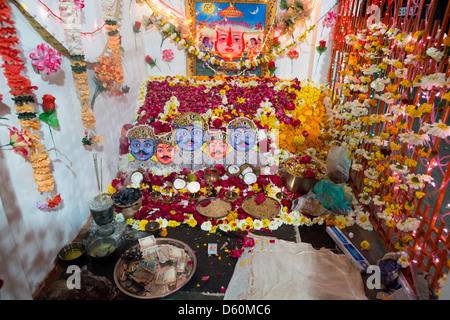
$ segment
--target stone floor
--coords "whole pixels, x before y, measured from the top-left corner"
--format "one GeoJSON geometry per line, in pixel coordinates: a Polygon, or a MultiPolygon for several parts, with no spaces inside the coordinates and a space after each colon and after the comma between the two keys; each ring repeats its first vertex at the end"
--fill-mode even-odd
{"type": "MultiPolygon", "coordinates": [[[[232,258],[223,250],[216,255],[207,255],[207,243],[217,243],[219,248],[227,241],[227,248],[241,247],[241,243],[236,234],[225,234],[221,233],[209,234],[197,227],[193,228],[183,225],[175,228],[167,228],[168,232],[166,238],[176,239],[185,243],[196,252],[197,268],[191,280],[179,290],[161,299],[166,300],[221,300],[225,296],[220,291],[221,287],[226,288],[233,274],[237,258],[232,258]],[[211,276],[207,282],[201,280],[205,276],[211,276]]],[[[111,258],[105,261],[94,261],[86,255],[78,264],[85,267],[95,276],[104,277],[109,283],[104,292],[101,293],[99,299],[107,299],[134,300],[117,289],[114,281],[113,272],[118,259],[123,252],[138,243],[138,239],[150,235],[146,232],[133,230],[122,223],[115,226],[117,231],[112,235],[118,239],[118,248],[111,258]]],[[[326,227],[318,225],[297,227],[284,225],[271,234],[267,232],[259,232],[259,234],[289,241],[310,243],[315,249],[326,248],[330,249],[335,253],[342,254],[341,250],[326,231],[326,227]]],[[[61,284],[63,288],[68,275],[66,271],[68,265],[56,258],[54,268],[47,278],[43,282],[33,297],[37,300],[66,299],[83,299],[83,297],[73,296],[61,296],[61,284]]],[[[371,264],[375,264],[386,252],[376,233],[363,230],[359,225],[343,229],[346,235],[353,234],[350,240],[358,249],[362,240],[367,240],[371,246],[369,251],[359,251],[371,264]]],[[[96,228],[95,223],[89,223],[80,233],[77,240],[82,241],[88,245],[96,236],[96,228]]],[[[376,300],[379,290],[370,290],[365,286],[367,299],[376,300]]],[[[362,273],[364,283],[368,275],[362,273]]]]}

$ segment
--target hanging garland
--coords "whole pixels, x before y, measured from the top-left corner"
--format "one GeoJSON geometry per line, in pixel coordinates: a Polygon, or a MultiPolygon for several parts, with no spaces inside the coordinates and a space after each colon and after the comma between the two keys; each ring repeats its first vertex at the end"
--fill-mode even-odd
{"type": "Polygon", "coordinates": [[[74,78],[77,94],[78,94],[81,106],[81,118],[85,131],[85,135],[82,141],[83,145],[91,145],[102,142],[105,136],[97,136],[95,130],[96,120],[94,112],[91,107],[91,90],[89,86],[89,80],[86,71],[86,65],[82,42],[82,38],[80,32],[80,15],[77,14],[77,4],[72,0],[69,0],[59,3],[62,17],[64,24],[64,28],[68,37],[67,42],[69,45],[72,73],[74,78]]]}
{"type": "Polygon", "coordinates": [[[98,59],[98,63],[94,69],[95,73],[95,78],[96,88],[91,103],[93,107],[96,98],[101,92],[108,91],[117,96],[119,96],[129,91],[129,87],[123,85],[123,79],[124,79],[122,62],[121,58],[122,54],[121,47],[121,36],[118,16],[120,11],[122,10],[122,5],[121,1],[108,0],[102,2],[102,7],[105,18],[105,23],[108,39],[105,51],[109,52],[108,54],[102,53],[98,59]],[[116,2],[116,7],[114,7],[114,2],[116,2]]]}
{"type": "MultiPolygon", "coordinates": [[[[45,148],[41,142],[42,138],[39,135],[40,126],[36,108],[32,105],[35,101],[32,93],[39,88],[32,86],[30,80],[21,75],[24,69],[24,62],[20,59],[21,50],[13,48],[19,43],[16,30],[14,26],[14,22],[11,18],[11,9],[8,5],[5,0],[0,0],[0,54],[4,62],[2,66],[12,96],[15,104],[15,108],[18,113],[18,122],[22,129],[21,132],[30,139],[29,153],[21,154],[31,162],[33,170],[33,177],[40,193],[45,195],[47,204],[52,203],[52,207],[56,207],[61,201],[60,195],[52,195],[50,194],[55,188],[53,175],[50,169],[50,165],[51,161],[45,148]]],[[[49,205],[37,205],[40,210],[48,209],[49,205]]]]}
{"type": "MultiPolygon", "coordinates": [[[[278,36],[271,41],[267,40],[270,31],[265,35],[264,44],[261,48],[270,44],[272,50],[260,58],[247,59],[236,62],[232,61],[228,61],[216,55],[211,51],[206,52],[200,49],[192,35],[188,35],[187,31],[193,28],[189,26],[176,25],[172,23],[170,14],[164,13],[155,6],[149,1],[146,2],[153,11],[150,18],[144,19],[148,24],[144,27],[148,29],[150,25],[155,26],[163,35],[163,37],[168,37],[181,46],[190,54],[194,55],[205,64],[211,67],[218,66],[225,66],[230,69],[244,70],[264,64],[268,65],[269,69],[275,69],[271,65],[273,61],[279,58],[294,47],[304,42],[307,38],[310,32],[314,30],[318,22],[323,19],[327,13],[334,9],[337,3],[313,25],[309,27],[298,37],[291,37],[285,45],[280,44],[278,36]]],[[[288,32],[284,31],[280,34],[288,34],[292,35],[293,30],[288,32]]],[[[310,15],[304,15],[301,19],[306,19],[310,15]]],[[[287,26],[292,30],[293,26],[287,26]]],[[[275,21],[270,28],[274,27],[275,21]]]]}

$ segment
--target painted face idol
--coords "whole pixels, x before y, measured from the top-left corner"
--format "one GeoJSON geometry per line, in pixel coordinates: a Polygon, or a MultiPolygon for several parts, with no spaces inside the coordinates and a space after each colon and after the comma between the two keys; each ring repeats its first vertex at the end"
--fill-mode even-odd
{"type": "Polygon", "coordinates": [[[169,164],[173,161],[175,148],[174,148],[171,137],[171,134],[167,134],[165,135],[157,138],[156,141],[156,157],[160,163],[165,164],[163,165],[169,164]]]}
{"type": "Polygon", "coordinates": [[[225,157],[227,152],[227,149],[226,136],[223,132],[219,131],[218,132],[210,133],[208,140],[208,144],[207,149],[209,155],[214,159],[221,159],[225,157]]]}
{"type": "Polygon", "coordinates": [[[198,113],[188,112],[181,115],[175,120],[174,124],[175,132],[174,137],[176,145],[181,149],[185,151],[194,151],[201,148],[206,139],[205,137],[208,129],[206,121],[198,113]]]}
{"type": "Polygon", "coordinates": [[[229,28],[228,32],[216,30],[216,34],[215,49],[216,53],[221,57],[229,61],[239,58],[243,53],[245,51],[244,32],[233,31],[229,28]]]}
{"type": "Polygon", "coordinates": [[[154,135],[152,130],[149,126],[143,125],[139,125],[134,127],[128,131],[127,135],[130,141],[130,152],[136,160],[145,161],[151,158],[154,154],[154,135]]]}
{"type": "Polygon", "coordinates": [[[240,151],[248,151],[254,147],[256,143],[256,127],[252,121],[246,118],[241,117],[237,118],[230,123],[228,127],[231,130],[229,140],[230,138],[230,143],[235,150],[240,151]]]}

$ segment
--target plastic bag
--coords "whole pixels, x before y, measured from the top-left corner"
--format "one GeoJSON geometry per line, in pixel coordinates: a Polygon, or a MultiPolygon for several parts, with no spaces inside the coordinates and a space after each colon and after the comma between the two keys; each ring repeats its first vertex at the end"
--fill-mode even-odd
{"type": "Polygon", "coordinates": [[[350,203],[351,205],[351,197],[345,193],[343,186],[337,185],[332,181],[328,179],[323,179],[314,186],[313,191],[320,202],[322,206],[336,213],[341,214],[345,214],[351,210],[350,203]]]}
{"type": "Polygon", "coordinates": [[[296,199],[292,202],[291,210],[300,212],[300,213],[309,215],[313,216],[330,215],[334,215],[335,213],[323,207],[320,202],[311,190],[309,193],[300,197],[296,199]]]}
{"type": "Polygon", "coordinates": [[[330,179],[337,184],[342,183],[348,181],[349,177],[349,172],[351,165],[351,161],[348,156],[349,150],[348,148],[341,146],[332,146],[329,151],[327,160],[326,164],[327,168],[327,173],[330,179]]]}

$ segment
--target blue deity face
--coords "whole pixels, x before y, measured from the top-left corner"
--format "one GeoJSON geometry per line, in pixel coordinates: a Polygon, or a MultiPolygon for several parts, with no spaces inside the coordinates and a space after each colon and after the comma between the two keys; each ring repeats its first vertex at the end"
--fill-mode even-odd
{"type": "Polygon", "coordinates": [[[188,151],[193,151],[199,149],[203,144],[205,142],[204,137],[204,132],[200,127],[196,126],[188,125],[189,126],[184,126],[176,129],[175,136],[175,141],[178,146],[183,150],[188,151]]]}
{"type": "Polygon", "coordinates": [[[246,128],[236,128],[231,131],[230,140],[230,142],[233,148],[238,151],[247,151],[254,147],[256,143],[256,136],[255,132],[250,129],[246,128]]]}
{"type": "Polygon", "coordinates": [[[153,156],[154,152],[154,141],[151,139],[134,139],[130,141],[130,153],[138,160],[145,161],[149,159],[153,156]]]}

